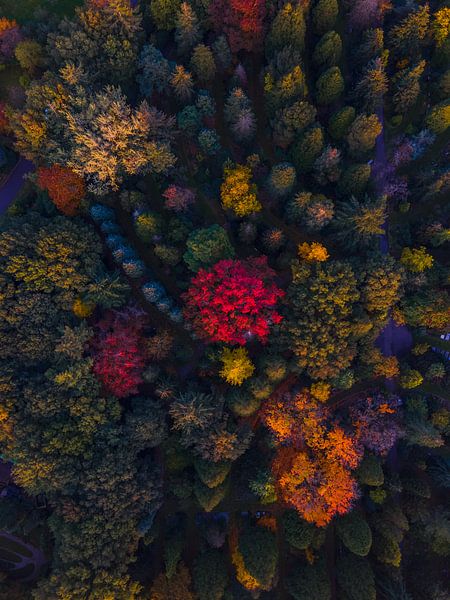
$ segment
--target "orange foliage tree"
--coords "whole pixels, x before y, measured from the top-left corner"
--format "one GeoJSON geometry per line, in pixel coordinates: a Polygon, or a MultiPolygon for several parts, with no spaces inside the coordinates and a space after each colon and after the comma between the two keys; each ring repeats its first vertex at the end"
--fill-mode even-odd
{"type": "Polygon", "coordinates": [[[83,179],[73,172],[71,169],[56,164],[50,167],[40,167],[37,172],[38,178],[38,185],[43,189],[47,191],[51,199],[59,210],[64,214],[68,216],[74,216],[82,199],[85,194],[85,187],[83,179]]]}
{"type": "Polygon", "coordinates": [[[325,406],[311,396],[306,389],[295,395],[287,394],[282,398],[268,400],[261,416],[280,444],[274,463],[273,470],[280,497],[289,505],[294,507],[306,521],[311,522],[319,526],[325,526],[336,515],[348,512],[359,495],[357,484],[351,473],[357,466],[362,456],[362,447],[333,420],[325,406]]]}

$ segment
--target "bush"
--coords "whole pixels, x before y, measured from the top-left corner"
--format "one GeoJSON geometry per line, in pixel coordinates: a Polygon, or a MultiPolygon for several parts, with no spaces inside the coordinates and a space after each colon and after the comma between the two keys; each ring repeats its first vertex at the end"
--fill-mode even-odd
{"type": "Polygon", "coordinates": [[[361,164],[354,164],[344,171],[338,185],[338,190],[341,195],[349,196],[353,195],[360,198],[366,190],[371,174],[371,166],[363,163],[361,164]]]}
{"type": "Polygon", "coordinates": [[[358,480],[361,484],[378,487],[384,484],[384,475],[380,459],[377,456],[369,454],[364,457],[357,470],[356,473],[358,480]]]}
{"type": "Polygon", "coordinates": [[[438,134],[445,132],[450,125],[450,101],[445,101],[435,106],[426,117],[426,125],[433,133],[438,134]]]}
{"type": "Polygon", "coordinates": [[[253,526],[247,525],[240,534],[239,539],[238,546],[244,562],[246,569],[251,576],[255,578],[264,590],[270,590],[273,584],[278,558],[278,548],[275,535],[269,530],[261,526],[253,526]]]}
{"type": "Polygon", "coordinates": [[[344,138],[348,133],[351,125],[355,119],[356,115],[355,109],[351,106],[346,106],[341,109],[333,114],[329,120],[328,129],[330,136],[336,140],[340,140],[344,138]]]}
{"type": "Polygon", "coordinates": [[[336,530],[344,545],[355,555],[363,557],[368,555],[372,544],[372,532],[366,521],[358,512],[354,511],[338,519],[336,523],[336,530]]]}
{"type": "Polygon", "coordinates": [[[334,103],[344,91],[344,81],[339,67],[333,66],[326,70],[319,78],[316,83],[316,100],[319,105],[328,105],[334,103]]]}
{"type": "Polygon", "coordinates": [[[337,0],[317,0],[312,10],[312,19],[314,31],[317,35],[321,35],[330,30],[334,27],[339,11],[337,0]]]}
{"type": "Polygon", "coordinates": [[[135,222],[135,226],[136,232],[139,238],[143,241],[149,243],[153,241],[154,236],[160,232],[161,224],[161,220],[159,216],[154,213],[150,212],[144,212],[137,216],[135,222]]]}
{"type": "Polygon", "coordinates": [[[226,481],[223,483],[213,488],[208,487],[199,480],[194,483],[194,493],[201,507],[207,512],[212,511],[222,501],[226,494],[227,490],[227,486],[226,481]]]}
{"type": "Polygon", "coordinates": [[[263,360],[264,373],[270,381],[277,383],[281,381],[286,377],[287,373],[287,365],[285,360],[281,357],[269,356],[263,360]]]}
{"type": "Polygon", "coordinates": [[[423,383],[423,377],[419,371],[412,369],[407,368],[401,373],[400,380],[400,384],[403,388],[408,389],[412,389],[419,386],[423,383]]]}
{"type": "Polygon", "coordinates": [[[220,226],[216,224],[209,227],[195,230],[190,234],[186,243],[187,249],[183,256],[185,262],[191,270],[196,272],[201,268],[207,268],[222,259],[233,258],[235,254],[234,249],[229,239],[226,231],[220,226]]]}
{"type": "Polygon", "coordinates": [[[311,170],[316,159],[321,153],[323,146],[323,132],[322,128],[317,126],[305,131],[294,145],[292,151],[292,155],[293,161],[299,172],[307,172],[311,170]]]}
{"type": "Polygon", "coordinates": [[[126,275],[132,278],[139,278],[143,276],[145,272],[145,265],[142,260],[136,259],[125,259],[122,263],[122,267],[126,275]]]}
{"type": "Polygon", "coordinates": [[[175,574],[177,566],[181,556],[184,545],[184,537],[181,531],[175,531],[165,540],[164,547],[164,554],[165,572],[168,579],[170,579],[175,574]]]}
{"type": "Polygon", "coordinates": [[[366,115],[361,113],[353,122],[349,130],[347,137],[347,141],[351,152],[356,155],[365,153],[374,148],[376,139],[382,131],[382,126],[376,114],[366,115]]]}
{"type": "Polygon", "coordinates": [[[295,184],[296,180],[296,172],[294,166],[287,162],[285,162],[273,166],[269,178],[269,188],[273,194],[279,197],[286,196],[291,191],[295,184]]]}
{"type": "Polygon", "coordinates": [[[315,47],[312,58],[314,64],[319,67],[330,67],[337,64],[340,59],[342,51],[342,39],[336,31],[329,31],[321,38],[315,47]]]}
{"type": "Polygon", "coordinates": [[[228,405],[235,415],[242,417],[247,417],[252,415],[260,408],[261,400],[256,398],[247,391],[243,390],[236,390],[229,394],[227,401],[228,405]]]}
{"type": "Polygon", "coordinates": [[[222,361],[223,366],[220,372],[220,376],[227,381],[230,385],[242,385],[243,381],[251,377],[254,371],[254,366],[249,356],[246,348],[241,347],[236,349],[224,348],[221,354],[220,360],[222,361]]]}
{"type": "Polygon", "coordinates": [[[338,558],[336,566],[337,582],[343,593],[345,598],[349,600],[376,600],[376,591],[373,571],[368,560],[351,554],[347,554],[338,558]]]}
{"type": "Polygon", "coordinates": [[[294,573],[288,577],[286,586],[289,593],[295,600],[329,600],[331,597],[331,590],[329,578],[324,564],[320,563],[312,565],[300,565],[296,566],[294,573]]]}
{"type": "Polygon", "coordinates": [[[221,552],[213,549],[208,550],[196,557],[193,568],[193,578],[195,590],[198,596],[199,600],[223,600],[225,589],[228,582],[228,578],[227,565],[221,552]]]}
{"type": "Polygon", "coordinates": [[[194,466],[198,476],[205,485],[210,488],[214,488],[222,484],[225,480],[231,468],[231,463],[226,461],[214,462],[199,458],[194,459],[194,466]]]}
{"type": "Polygon", "coordinates": [[[273,386],[271,382],[267,378],[263,377],[256,377],[251,380],[250,385],[250,389],[252,394],[256,399],[261,400],[267,399],[273,391],[273,386]]]}
{"type": "Polygon", "coordinates": [[[398,542],[394,539],[386,537],[375,532],[373,543],[373,552],[378,560],[383,563],[395,567],[399,567],[401,563],[401,550],[398,542]]]}
{"type": "Polygon", "coordinates": [[[299,550],[305,550],[312,545],[316,529],[314,525],[301,518],[295,510],[288,510],[282,514],[282,522],[284,530],[285,539],[290,545],[299,550]]]}

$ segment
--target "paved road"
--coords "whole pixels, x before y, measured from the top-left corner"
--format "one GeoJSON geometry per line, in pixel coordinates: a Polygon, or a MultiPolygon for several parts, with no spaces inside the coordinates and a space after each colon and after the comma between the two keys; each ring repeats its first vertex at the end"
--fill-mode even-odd
{"type": "MultiPolygon", "coordinates": [[[[383,355],[387,357],[404,353],[410,349],[413,343],[412,336],[407,327],[403,326],[397,326],[391,316],[389,322],[383,330],[378,338],[377,343],[381,350],[383,355]]],[[[384,136],[384,114],[382,105],[377,112],[378,117],[383,127],[382,131],[376,141],[376,151],[372,174],[375,181],[377,194],[381,196],[383,192],[383,179],[382,175],[385,170],[387,164],[387,160],[384,136]]],[[[383,225],[384,232],[380,237],[380,251],[384,254],[389,254],[388,221],[388,216],[383,225]]],[[[393,382],[388,382],[388,387],[393,382]]]]}
{"type": "Polygon", "coordinates": [[[21,157],[18,162],[7,178],[6,181],[0,189],[0,214],[3,214],[14,200],[25,182],[23,177],[34,170],[34,166],[33,163],[21,157]]]}
{"type": "Polygon", "coordinates": [[[14,577],[14,571],[19,570],[29,565],[33,565],[33,569],[29,575],[25,577],[18,577],[22,582],[31,581],[35,579],[41,574],[43,569],[47,563],[47,559],[41,550],[30,544],[24,541],[19,537],[1,530],[0,535],[0,546],[13,554],[16,560],[14,563],[10,563],[11,569],[6,569],[14,577]],[[23,548],[22,553],[14,551],[8,544],[8,541],[23,548]]]}

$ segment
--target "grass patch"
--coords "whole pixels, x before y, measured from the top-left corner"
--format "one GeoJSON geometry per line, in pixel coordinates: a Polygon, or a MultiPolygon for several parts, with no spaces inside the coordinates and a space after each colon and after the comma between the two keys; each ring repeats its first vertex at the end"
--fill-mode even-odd
{"type": "Polygon", "coordinates": [[[69,15],[73,14],[75,7],[82,4],[82,0],[16,0],[16,2],[9,0],[0,0],[0,15],[12,19],[16,19],[20,24],[33,19],[35,10],[39,8],[44,8],[50,12],[60,16],[69,15]]]}

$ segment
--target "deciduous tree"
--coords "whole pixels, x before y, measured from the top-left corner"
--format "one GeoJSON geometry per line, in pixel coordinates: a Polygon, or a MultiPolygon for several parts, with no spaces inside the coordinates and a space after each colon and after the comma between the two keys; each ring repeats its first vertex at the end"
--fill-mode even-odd
{"type": "Polygon", "coordinates": [[[209,270],[201,269],[191,281],[190,287],[184,296],[185,304],[185,317],[192,323],[197,335],[208,340],[243,345],[253,336],[264,342],[268,337],[271,325],[280,323],[281,318],[276,309],[277,302],[284,294],[273,282],[274,272],[269,268],[265,257],[244,260],[222,260],[209,270]]]}

